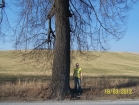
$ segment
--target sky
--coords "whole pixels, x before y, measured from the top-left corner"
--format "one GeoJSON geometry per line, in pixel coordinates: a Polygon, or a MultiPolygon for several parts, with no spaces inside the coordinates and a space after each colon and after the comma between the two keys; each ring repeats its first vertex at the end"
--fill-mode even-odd
{"type": "MultiPolygon", "coordinates": [[[[137,4],[133,6],[131,10],[129,11],[129,15],[127,25],[127,29],[124,37],[118,41],[112,40],[109,42],[107,43],[110,45],[110,49],[107,51],[114,52],[135,52],[139,53],[139,3],[137,3],[137,4]]],[[[5,41],[7,42],[0,42],[0,50],[14,50],[13,45],[13,43],[9,41],[5,41]]],[[[13,17],[14,17],[12,13],[10,13],[10,10],[9,12],[7,8],[7,13],[10,17],[9,21],[10,19],[11,21],[13,17]]]]}
{"type": "Polygon", "coordinates": [[[112,48],[108,51],[117,52],[139,52],[139,3],[135,5],[134,5],[132,9],[131,11],[130,9],[127,25],[127,29],[125,35],[122,39],[117,42],[113,40],[109,42],[111,43],[109,43],[111,47],[112,48]]]}

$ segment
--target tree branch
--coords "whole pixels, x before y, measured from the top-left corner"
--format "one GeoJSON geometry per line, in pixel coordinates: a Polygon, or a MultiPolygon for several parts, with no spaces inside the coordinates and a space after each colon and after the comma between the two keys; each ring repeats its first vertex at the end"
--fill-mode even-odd
{"type": "Polygon", "coordinates": [[[102,28],[103,27],[103,29],[105,29],[108,33],[110,33],[110,34],[115,35],[106,28],[104,27],[97,15],[98,16],[93,5],[92,4],[90,0],[88,0],[89,1],[90,5],[85,2],[83,0],[79,0],[90,8],[94,11],[96,18],[102,28]],[[90,5],[91,5],[91,6],[90,5]]]}
{"type": "Polygon", "coordinates": [[[46,18],[46,20],[47,20],[53,17],[55,13],[55,2],[54,2],[46,18]]]}
{"type": "Polygon", "coordinates": [[[0,4],[0,8],[6,7],[5,6],[5,2],[6,1],[2,0],[2,4],[0,4]]]}

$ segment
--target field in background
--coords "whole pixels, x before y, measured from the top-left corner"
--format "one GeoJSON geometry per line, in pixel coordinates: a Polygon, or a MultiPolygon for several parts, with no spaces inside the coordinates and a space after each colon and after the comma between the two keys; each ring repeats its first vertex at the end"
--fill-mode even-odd
{"type": "MultiPolygon", "coordinates": [[[[96,95],[97,96],[101,99],[108,98],[116,99],[125,98],[139,98],[139,54],[135,53],[115,52],[88,52],[87,55],[82,55],[79,53],[75,53],[74,56],[71,56],[72,60],[71,65],[71,76],[72,76],[73,71],[75,63],[78,62],[83,71],[84,77],[82,85],[83,89],[84,87],[84,92],[83,94],[85,98],[83,99],[95,99],[96,95]],[[134,94],[132,95],[112,95],[114,96],[104,94],[103,89],[107,89],[105,88],[129,88],[134,90],[134,94]]],[[[39,97],[44,98],[45,90],[48,85],[51,78],[51,65],[47,65],[49,66],[45,69],[42,69],[40,65],[36,66],[33,65],[36,63],[30,63],[30,60],[26,61],[22,61],[24,60],[19,56],[15,57],[15,52],[11,51],[0,51],[0,89],[1,87],[0,94],[0,99],[3,99],[3,97],[8,98],[6,97],[12,96],[10,97],[16,96],[20,99],[32,100],[39,96],[39,97]]],[[[73,81],[71,77],[71,88],[72,86],[73,88],[73,81]]]]}

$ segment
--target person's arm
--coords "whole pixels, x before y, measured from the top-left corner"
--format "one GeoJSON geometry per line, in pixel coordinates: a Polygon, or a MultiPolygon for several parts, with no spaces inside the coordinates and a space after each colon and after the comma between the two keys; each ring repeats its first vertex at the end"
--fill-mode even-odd
{"type": "Polygon", "coordinates": [[[81,69],[80,77],[81,75],[81,81],[83,78],[83,73],[81,69]]]}

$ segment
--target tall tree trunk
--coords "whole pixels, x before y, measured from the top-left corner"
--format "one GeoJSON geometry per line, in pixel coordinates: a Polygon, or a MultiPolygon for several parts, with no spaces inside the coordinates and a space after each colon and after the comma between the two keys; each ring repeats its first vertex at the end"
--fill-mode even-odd
{"type": "Polygon", "coordinates": [[[52,71],[52,78],[50,86],[53,90],[53,97],[60,98],[58,99],[64,98],[65,94],[69,91],[70,87],[69,85],[70,73],[70,32],[69,15],[69,0],[55,0],[55,10],[56,28],[56,38],[54,52],[53,66],[52,71]]]}

